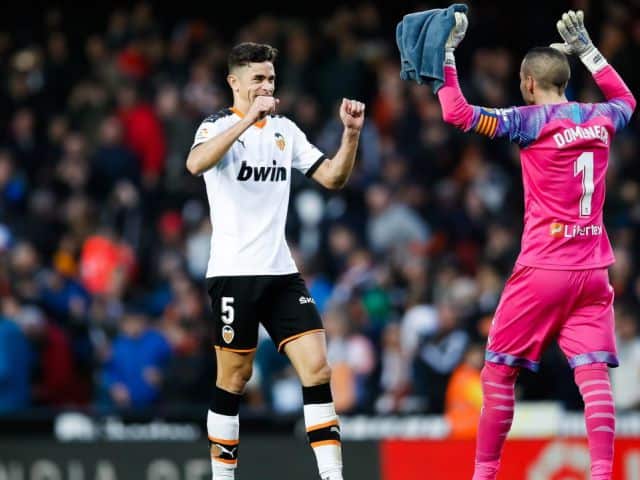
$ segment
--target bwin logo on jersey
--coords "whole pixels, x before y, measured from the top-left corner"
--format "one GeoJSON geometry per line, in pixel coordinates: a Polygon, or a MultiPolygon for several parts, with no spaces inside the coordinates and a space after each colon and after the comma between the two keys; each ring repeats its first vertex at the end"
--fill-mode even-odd
{"type": "Polygon", "coordinates": [[[287,171],[285,167],[278,167],[275,160],[273,160],[273,166],[249,166],[246,161],[242,162],[240,170],[237,177],[237,180],[242,181],[248,181],[252,179],[259,182],[264,182],[268,181],[272,182],[285,181],[287,180],[287,171]]]}
{"type": "Polygon", "coordinates": [[[299,299],[299,303],[302,304],[311,304],[311,303],[315,304],[315,300],[311,297],[300,296],[299,299]]]}

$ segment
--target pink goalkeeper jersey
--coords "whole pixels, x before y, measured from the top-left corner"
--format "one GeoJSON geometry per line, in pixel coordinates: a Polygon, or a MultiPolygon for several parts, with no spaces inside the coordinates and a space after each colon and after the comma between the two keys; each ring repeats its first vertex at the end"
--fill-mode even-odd
{"type": "Polygon", "coordinates": [[[605,199],[605,182],[611,140],[615,132],[626,125],[635,107],[635,100],[622,80],[611,66],[607,66],[593,76],[606,98],[607,102],[591,104],[570,102],[561,104],[528,106],[504,109],[490,109],[468,105],[459,88],[455,67],[445,65],[445,84],[438,92],[445,120],[467,131],[472,129],[490,137],[507,136],[521,146],[521,161],[525,199],[524,229],[518,264],[549,269],[573,270],[606,267],[614,262],[613,252],[603,224],[603,207],[605,199]]]}

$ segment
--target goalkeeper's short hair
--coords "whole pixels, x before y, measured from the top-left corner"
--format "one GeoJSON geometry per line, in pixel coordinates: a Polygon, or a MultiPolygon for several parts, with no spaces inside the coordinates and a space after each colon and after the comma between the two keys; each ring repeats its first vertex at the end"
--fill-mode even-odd
{"type": "Polygon", "coordinates": [[[523,74],[532,76],[541,88],[547,90],[557,90],[559,94],[564,92],[570,78],[570,67],[566,55],[551,47],[535,47],[526,54],[522,63],[523,74]]]}

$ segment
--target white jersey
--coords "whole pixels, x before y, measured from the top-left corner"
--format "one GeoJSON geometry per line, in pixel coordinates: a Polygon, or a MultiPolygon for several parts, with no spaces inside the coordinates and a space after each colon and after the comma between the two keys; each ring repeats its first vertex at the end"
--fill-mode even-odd
{"type": "MultiPolygon", "coordinates": [[[[291,168],[296,168],[310,177],[326,156],[308,141],[305,134],[290,120],[281,116],[270,116],[248,128],[223,156],[217,165],[203,173],[209,203],[212,228],[211,248],[206,276],[283,275],[297,272],[297,268],[289,250],[285,237],[285,226],[290,194],[291,168]]],[[[227,130],[241,118],[241,114],[233,109],[225,109],[205,119],[197,130],[192,148],[227,130]]]]}

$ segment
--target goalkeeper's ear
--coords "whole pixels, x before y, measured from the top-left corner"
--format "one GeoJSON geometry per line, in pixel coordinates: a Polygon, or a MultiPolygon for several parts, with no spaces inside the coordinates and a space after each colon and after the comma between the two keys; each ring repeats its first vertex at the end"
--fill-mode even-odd
{"type": "Polygon", "coordinates": [[[555,49],[568,56],[573,54],[573,52],[570,46],[566,43],[553,43],[549,45],[550,47],[555,49]]]}

